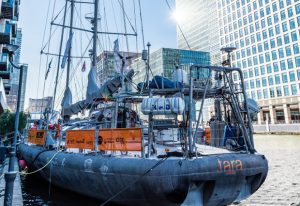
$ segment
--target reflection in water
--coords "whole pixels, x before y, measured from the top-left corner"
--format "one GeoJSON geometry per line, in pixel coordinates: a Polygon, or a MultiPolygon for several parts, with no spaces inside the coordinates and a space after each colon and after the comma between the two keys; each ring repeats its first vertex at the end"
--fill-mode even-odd
{"type": "Polygon", "coordinates": [[[35,205],[46,206],[81,206],[85,205],[92,206],[97,206],[102,203],[98,200],[86,197],[60,188],[52,185],[50,186],[46,181],[39,177],[35,175],[30,175],[26,177],[22,177],[22,186],[24,206],[31,206],[35,205]]]}
{"type": "MultiPolygon", "coordinates": [[[[256,193],[246,200],[239,204],[241,206],[258,206],[262,205],[283,206],[300,206],[300,135],[255,135],[255,144],[257,151],[265,155],[269,162],[269,171],[268,176],[265,182],[262,186],[256,193]]],[[[28,176],[22,180],[23,186],[23,197],[25,206],[33,205],[54,206],[80,206],[87,205],[92,206],[101,205],[100,201],[73,193],[63,189],[53,186],[51,186],[49,190],[49,184],[45,181],[35,176],[28,176]]]]}

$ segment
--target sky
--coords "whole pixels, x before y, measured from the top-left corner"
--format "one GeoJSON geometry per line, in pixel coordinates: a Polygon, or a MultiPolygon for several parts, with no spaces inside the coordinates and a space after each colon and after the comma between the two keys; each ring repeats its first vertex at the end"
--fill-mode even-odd
{"type": "MultiPolygon", "coordinates": [[[[31,0],[27,1],[21,1],[18,27],[22,29],[21,63],[27,63],[29,66],[29,70],[27,76],[27,83],[25,101],[25,110],[28,106],[29,98],[41,98],[44,96],[53,96],[53,88],[54,78],[56,71],[55,61],[52,62],[51,69],[44,88],[44,81],[45,73],[51,60],[44,55],[40,55],[41,48],[43,47],[43,36],[45,43],[48,38],[50,31],[50,25],[49,20],[53,11],[54,17],[62,7],[65,1],[63,0],[31,0]],[[51,8],[47,19],[48,4],[51,8]],[[55,5],[55,11],[52,10],[54,3],[55,5]]],[[[141,5],[145,42],[151,42],[151,51],[154,51],[162,47],[173,48],[177,48],[176,39],[176,25],[174,19],[172,19],[172,13],[164,0],[141,0],[141,5]]],[[[83,82],[79,87],[79,82],[86,78],[88,71],[83,74],[78,73],[74,74],[75,88],[82,92],[84,86],[83,82]]],[[[100,5],[103,11],[104,3],[119,2],[121,0],[100,0],[100,5]]],[[[84,50],[85,47],[80,44],[77,38],[76,44],[77,43],[75,50],[81,54],[80,49],[84,50]]],[[[61,91],[63,89],[65,72],[61,74],[60,79],[61,91]]],[[[59,44],[59,40],[53,37],[51,43],[57,46],[53,48],[58,48],[59,44]]],[[[140,51],[142,47],[141,38],[141,31],[137,31],[140,39],[138,45],[140,51]]],[[[175,8],[175,0],[168,0],[172,8],[175,8]]],[[[107,6],[107,15],[115,15],[116,12],[109,11],[107,6]]],[[[124,4],[128,4],[134,0],[124,0],[124,4]]],[[[115,22],[108,22],[109,26],[115,24],[115,22]]],[[[52,27],[52,32],[56,29],[52,27]]],[[[83,60],[77,64],[82,64],[83,60]]],[[[56,36],[60,35],[58,31],[56,36]]],[[[129,15],[129,19],[133,19],[129,15]]],[[[78,91],[77,95],[81,95],[78,91]]]]}

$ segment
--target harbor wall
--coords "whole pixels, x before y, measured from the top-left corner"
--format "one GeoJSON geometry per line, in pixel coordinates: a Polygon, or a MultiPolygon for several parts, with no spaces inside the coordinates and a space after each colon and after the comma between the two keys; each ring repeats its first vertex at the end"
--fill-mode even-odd
{"type": "Polygon", "coordinates": [[[254,133],[260,134],[258,133],[263,133],[268,134],[266,133],[273,134],[300,134],[300,124],[266,124],[262,125],[253,125],[254,129],[254,133]]]}

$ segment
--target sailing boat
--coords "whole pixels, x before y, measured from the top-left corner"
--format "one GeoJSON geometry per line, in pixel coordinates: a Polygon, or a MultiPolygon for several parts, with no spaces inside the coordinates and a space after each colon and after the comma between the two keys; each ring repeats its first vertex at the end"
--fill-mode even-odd
{"type": "MultiPolygon", "coordinates": [[[[133,73],[129,72],[124,76],[124,63],[120,75],[105,83],[99,89],[96,84],[94,71],[96,63],[97,16],[98,0],[95,1],[93,60],[89,78],[92,82],[89,87],[87,99],[74,104],[70,103],[70,90],[67,84],[62,114],[67,122],[72,115],[80,111],[84,108],[89,108],[98,114],[89,121],[71,123],[66,126],[63,149],[50,147],[45,142],[45,138],[50,138],[49,131],[41,130],[30,130],[28,141],[20,144],[19,149],[20,158],[25,160],[29,169],[38,173],[48,181],[51,175],[51,183],[66,189],[105,201],[103,205],[110,202],[126,205],[225,205],[243,200],[255,192],[263,183],[268,173],[268,165],[265,156],[256,152],[254,145],[252,127],[252,118],[257,110],[257,106],[247,99],[241,70],[237,68],[212,66],[192,65],[188,71],[182,71],[178,73],[186,72],[190,82],[184,82],[178,78],[176,83],[161,77],[154,77],[151,83],[147,81],[139,92],[125,92],[124,85],[131,80],[133,73]],[[210,121],[210,133],[202,130],[199,126],[205,99],[212,99],[215,106],[215,118],[210,121]],[[141,111],[148,116],[148,132],[144,134],[141,123],[136,112],[131,109],[132,102],[141,104],[141,111]],[[171,140],[156,136],[154,132],[171,129],[175,129],[177,133],[171,140]],[[193,101],[201,101],[201,106],[197,122],[193,118],[193,101]],[[240,81],[234,82],[230,78],[232,74],[237,75],[240,81]],[[107,102],[111,102],[108,107],[102,107],[107,102]]],[[[149,50],[143,51],[142,58],[147,63],[147,79],[150,75],[149,50]]],[[[71,50],[67,56],[71,56],[71,50]]]]}

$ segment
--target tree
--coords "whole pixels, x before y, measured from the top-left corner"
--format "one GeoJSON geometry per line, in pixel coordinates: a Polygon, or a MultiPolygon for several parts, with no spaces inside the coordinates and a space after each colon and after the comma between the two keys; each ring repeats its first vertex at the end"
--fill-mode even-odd
{"type": "MultiPolygon", "coordinates": [[[[7,110],[5,112],[0,115],[0,135],[2,135],[13,132],[14,131],[15,121],[16,114],[14,113],[12,113],[7,110]]],[[[23,112],[20,112],[19,115],[19,131],[22,131],[26,126],[28,115],[23,112]]]]}

